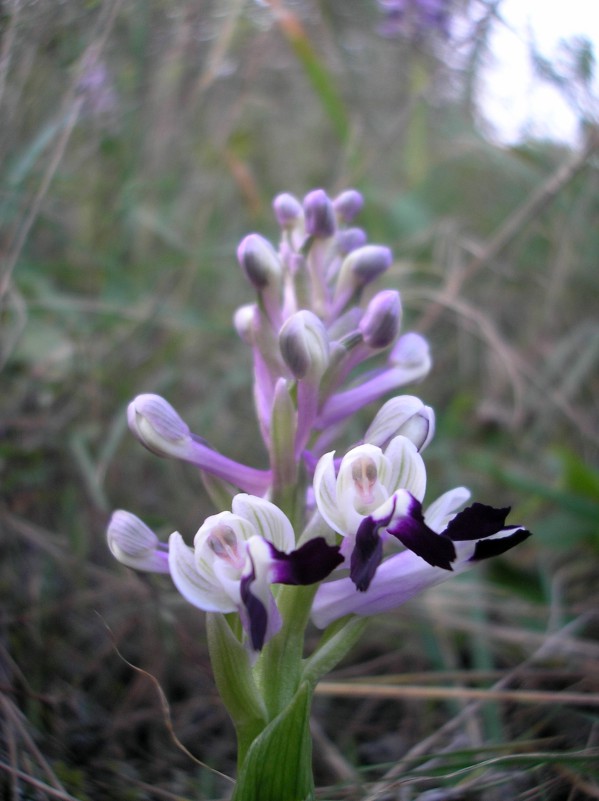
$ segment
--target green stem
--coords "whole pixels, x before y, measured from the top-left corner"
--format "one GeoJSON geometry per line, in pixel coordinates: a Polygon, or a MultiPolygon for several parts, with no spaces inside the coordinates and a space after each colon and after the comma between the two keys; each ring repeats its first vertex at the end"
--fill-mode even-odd
{"type": "Polygon", "coordinates": [[[283,622],[281,630],[266,646],[257,665],[258,678],[269,720],[279,714],[290,702],[297,691],[300,684],[305,631],[309,617],[313,599],[317,586],[282,586],[277,595],[277,603],[283,622]]]}

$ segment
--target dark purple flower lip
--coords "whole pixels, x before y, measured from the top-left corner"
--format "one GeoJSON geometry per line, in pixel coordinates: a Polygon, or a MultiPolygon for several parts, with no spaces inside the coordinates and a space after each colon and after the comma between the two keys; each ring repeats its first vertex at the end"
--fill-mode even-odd
{"type": "Polygon", "coordinates": [[[396,514],[397,503],[393,504],[391,511],[383,517],[367,516],[360,524],[350,562],[350,576],[359,591],[367,590],[382,559],[382,542],[379,531],[385,529],[406,547],[432,566],[451,571],[457,558],[456,542],[476,541],[473,552],[467,561],[478,561],[502,554],[531,536],[531,532],[518,525],[506,526],[505,522],[510,508],[496,508],[476,502],[455,516],[442,533],[436,533],[425,523],[421,505],[410,493],[406,509],[403,514],[396,514]]]}
{"type": "Polygon", "coordinates": [[[367,590],[382,559],[383,553],[383,545],[382,540],[378,532],[389,525],[395,512],[396,504],[395,498],[390,511],[385,517],[376,519],[373,515],[366,516],[361,522],[356,535],[355,545],[351,555],[350,564],[350,576],[359,591],[367,590]]]}
{"type": "MultiPolygon", "coordinates": [[[[307,585],[323,581],[343,560],[339,546],[330,546],[322,536],[308,541],[297,549],[289,553],[278,550],[273,544],[265,540],[271,555],[270,580],[274,583],[293,585],[307,585]]],[[[249,623],[249,635],[252,649],[259,652],[264,645],[268,631],[269,613],[263,601],[252,591],[256,576],[256,566],[251,558],[251,571],[242,578],[240,584],[240,595],[249,623]]]]}
{"type": "Polygon", "coordinates": [[[276,549],[272,544],[268,543],[273,559],[273,565],[271,571],[273,583],[280,583],[290,585],[307,585],[320,582],[342,563],[344,558],[340,552],[340,546],[330,546],[323,537],[317,537],[306,542],[297,549],[288,554],[276,549]]]}

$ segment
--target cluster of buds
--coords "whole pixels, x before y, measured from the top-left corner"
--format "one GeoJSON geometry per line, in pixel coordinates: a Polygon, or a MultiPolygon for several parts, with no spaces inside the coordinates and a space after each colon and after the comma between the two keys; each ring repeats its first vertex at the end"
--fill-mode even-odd
{"type": "Polygon", "coordinates": [[[424,378],[432,365],[428,345],[418,333],[401,333],[402,309],[399,291],[375,288],[375,282],[391,268],[392,255],[388,247],[368,243],[365,231],[352,225],[364,202],[359,192],[349,189],[332,199],[319,188],[300,201],[288,193],[277,196],[272,207],[281,232],[277,248],[256,232],[243,239],[237,252],[240,267],[255,293],[254,303],[239,308],[233,317],[237,333],[253,352],[254,398],[259,428],[269,455],[269,469],[258,469],[227,458],[194,432],[165,399],[155,395],[140,395],[129,405],[129,427],[142,444],[157,455],[181,459],[198,467],[219,489],[219,498],[230,496],[230,508],[204,520],[190,548],[177,531],[164,543],[133,514],[117,511],[108,528],[109,547],[120,562],[137,569],[169,573],[177,589],[188,601],[206,612],[239,613],[243,642],[255,656],[283,626],[272,584],[315,585],[309,613],[321,629],[349,614],[363,616],[393,608],[420,591],[487,557],[500,554],[530,535],[522,526],[506,525],[507,510],[476,503],[458,512],[470,494],[462,487],[450,491],[422,510],[427,478],[422,453],[434,434],[434,412],[414,395],[393,395],[399,388],[424,378]],[[330,449],[349,418],[365,406],[387,397],[361,439],[340,458],[330,449]]]}

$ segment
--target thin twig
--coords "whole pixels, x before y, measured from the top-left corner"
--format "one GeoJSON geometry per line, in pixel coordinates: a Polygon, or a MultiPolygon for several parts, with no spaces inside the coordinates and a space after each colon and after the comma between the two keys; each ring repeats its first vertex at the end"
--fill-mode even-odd
{"type": "Polygon", "coordinates": [[[477,688],[405,685],[401,686],[374,684],[366,682],[322,682],[317,685],[315,692],[320,695],[333,696],[394,699],[398,700],[416,698],[445,700],[449,698],[464,699],[480,699],[484,701],[507,701],[528,704],[550,703],[557,704],[568,704],[587,707],[599,706],[599,694],[558,691],[524,690],[510,690],[477,688]]]}

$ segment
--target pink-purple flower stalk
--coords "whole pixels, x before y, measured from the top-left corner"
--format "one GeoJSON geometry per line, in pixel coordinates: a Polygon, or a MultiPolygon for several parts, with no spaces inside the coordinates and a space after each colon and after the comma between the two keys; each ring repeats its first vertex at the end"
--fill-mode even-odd
{"type": "MultiPolygon", "coordinates": [[[[506,524],[507,510],[476,503],[459,512],[470,493],[462,487],[449,491],[423,510],[427,476],[422,453],[434,435],[434,411],[413,395],[396,395],[401,386],[424,379],[432,364],[427,341],[416,332],[401,333],[402,305],[398,290],[373,288],[393,263],[389,248],[367,242],[364,230],[350,226],[364,203],[361,194],[352,188],[333,198],[317,188],[300,201],[287,193],[276,197],[272,207],[281,232],[278,248],[256,232],[245,237],[237,251],[238,262],[255,295],[254,302],[236,310],[234,328],[252,353],[255,412],[269,458],[268,470],[230,460],[197,435],[166,400],[150,393],[136,397],[128,407],[129,428],[152,453],[189,462],[220,487],[228,507],[202,521],[191,546],[176,530],[164,543],[137,517],[121,510],[114,513],[108,529],[108,544],[117,559],[131,568],[169,574],[177,590],[192,605],[207,612],[209,641],[217,682],[237,728],[241,771],[237,798],[275,801],[274,796],[250,794],[248,787],[263,769],[258,742],[270,737],[276,751],[278,726],[287,714],[300,715],[305,748],[309,706],[298,712],[300,700],[311,695],[315,681],[350,648],[366,616],[395,608],[415,594],[523,541],[530,533],[521,526],[506,524]],[[359,442],[338,457],[332,448],[347,419],[365,406],[386,399],[359,442]],[[307,662],[303,662],[304,633],[310,617],[320,629],[347,617],[340,630],[324,640],[307,662]]],[[[311,798],[313,788],[308,757],[301,759],[297,798],[311,798]]]]}

